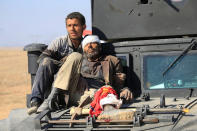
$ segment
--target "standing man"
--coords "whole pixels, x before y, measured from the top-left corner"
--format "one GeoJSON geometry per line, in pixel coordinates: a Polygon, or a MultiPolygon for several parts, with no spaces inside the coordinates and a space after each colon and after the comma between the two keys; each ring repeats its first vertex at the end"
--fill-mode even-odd
{"type": "Polygon", "coordinates": [[[77,12],[73,12],[68,15],[65,20],[66,26],[66,27],[68,34],[53,41],[52,42],[48,47],[41,55],[38,61],[39,65],[35,78],[32,89],[31,102],[31,108],[28,109],[28,114],[31,114],[37,112],[38,107],[41,105],[45,98],[47,98],[50,91],[56,94],[57,93],[61,91],[56,88],[55,89],[51,91],[52,84],[54,80],[54,75],[57,73],[55,81],[53,85],[61,84],[61,83],[58,82],[66,79],[64,78],[69,79],[67,85],[73,84],[71,79],[78,79],[76,75],[76,78],[70,78],[69,74],[74,71],[79,71],[79,69],[81,62],[81,57],[80,53],[82,53],[81,43],[82,39],[82,34],[86,27],[85,18],[81,13],[77,12]],[[65,74],[68,74],[68,76],[65,76],[65,74]]]}

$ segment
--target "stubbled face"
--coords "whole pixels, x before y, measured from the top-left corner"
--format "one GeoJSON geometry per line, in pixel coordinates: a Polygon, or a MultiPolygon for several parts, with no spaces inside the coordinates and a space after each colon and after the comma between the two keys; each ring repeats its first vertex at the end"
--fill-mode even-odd
{"type": "Polygon", "coordinates": [[[99,57],[101,48],[98,43],[95,42],[91,43],[86,44],[85,48],[84,46],[84,53],[89,60],[95,60],[99,57]]]}
{"type": "Polygon", "coordinates": [[[76,40],[81,39],[83,32],[83,31],[86,27],[86,25],[81,25],[80,21],[78,19],[74,18],[72,19],[67,19],[66,22],[66,27],[68,34],[70,38],[71,39],[76,40]]]}

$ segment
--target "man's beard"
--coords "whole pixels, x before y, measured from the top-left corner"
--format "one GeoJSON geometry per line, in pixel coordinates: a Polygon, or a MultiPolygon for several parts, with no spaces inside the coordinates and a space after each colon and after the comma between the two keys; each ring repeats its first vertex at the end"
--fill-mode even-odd
{"type": "Polygon", "coordinates": [[[94,51],[90,53],[84,52],[84,53],[87,58],[87,59],[92,60],[92,61],[97,59],[98,57],[99,59],[100,53],[99,48],[95,49],[91,49],[94,51]]]}

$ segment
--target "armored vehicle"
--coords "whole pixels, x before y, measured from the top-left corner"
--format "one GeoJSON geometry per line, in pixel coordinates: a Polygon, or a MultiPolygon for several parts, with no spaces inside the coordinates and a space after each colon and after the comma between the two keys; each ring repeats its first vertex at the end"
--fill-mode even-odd
{"type": "MultiPolygon", "coordinates": [[[[125,86],[131,89],[135,98],[132,103],[124,104],[121,108],[135,111],[133,119],[129,121],[99,121],[91,117],[82,116],[73,121],[70,121],[71,116],[69,113],[71,109],[63,109],[52,112],[47,110],[41,113],[26,117],[19,122],[11,129],[16,130],[26,129],[27,130],[155,130],[196,130],[197,110],[197,69],[197,45],[197,0],[91,0],[92,10],[92,32],[97,35],[104,41],[103,45],[103,53],[115,55],[120,58],[124,67],[124,71],[127,75],[125,86]],[[72,122],[72,128],[68,125],[72,122]]],[[[25,47],[28,52],[29,60],[29,72],[32,77],[32,83],[37,69],[36,60],[39,55],[46,46],[42,44],[32,44],[25,47]]]]}

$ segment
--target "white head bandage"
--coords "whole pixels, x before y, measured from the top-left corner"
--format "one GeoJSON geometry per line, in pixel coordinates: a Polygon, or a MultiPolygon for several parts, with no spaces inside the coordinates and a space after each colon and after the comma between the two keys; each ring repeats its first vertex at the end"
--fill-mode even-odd
{"type": "Polygon", "coordinates": [[[108,94],[108,95],[100,100],[100,106],[103,108],[104,105],[110,105],[108,104],[114,105],[119,108],[122,104],[122,100],[118,100],[116,96],[113,94],[108,94]]]}
{"type": "Polygon", "coordinates": [[[84,49],[85,45],[88,45],[86,44],[91,43],[95,42],[100,44],[100,40],[98,36],[96,35],[90,35],[86,37],[85,37],[82,42],[82,49],[84,49]]]}

